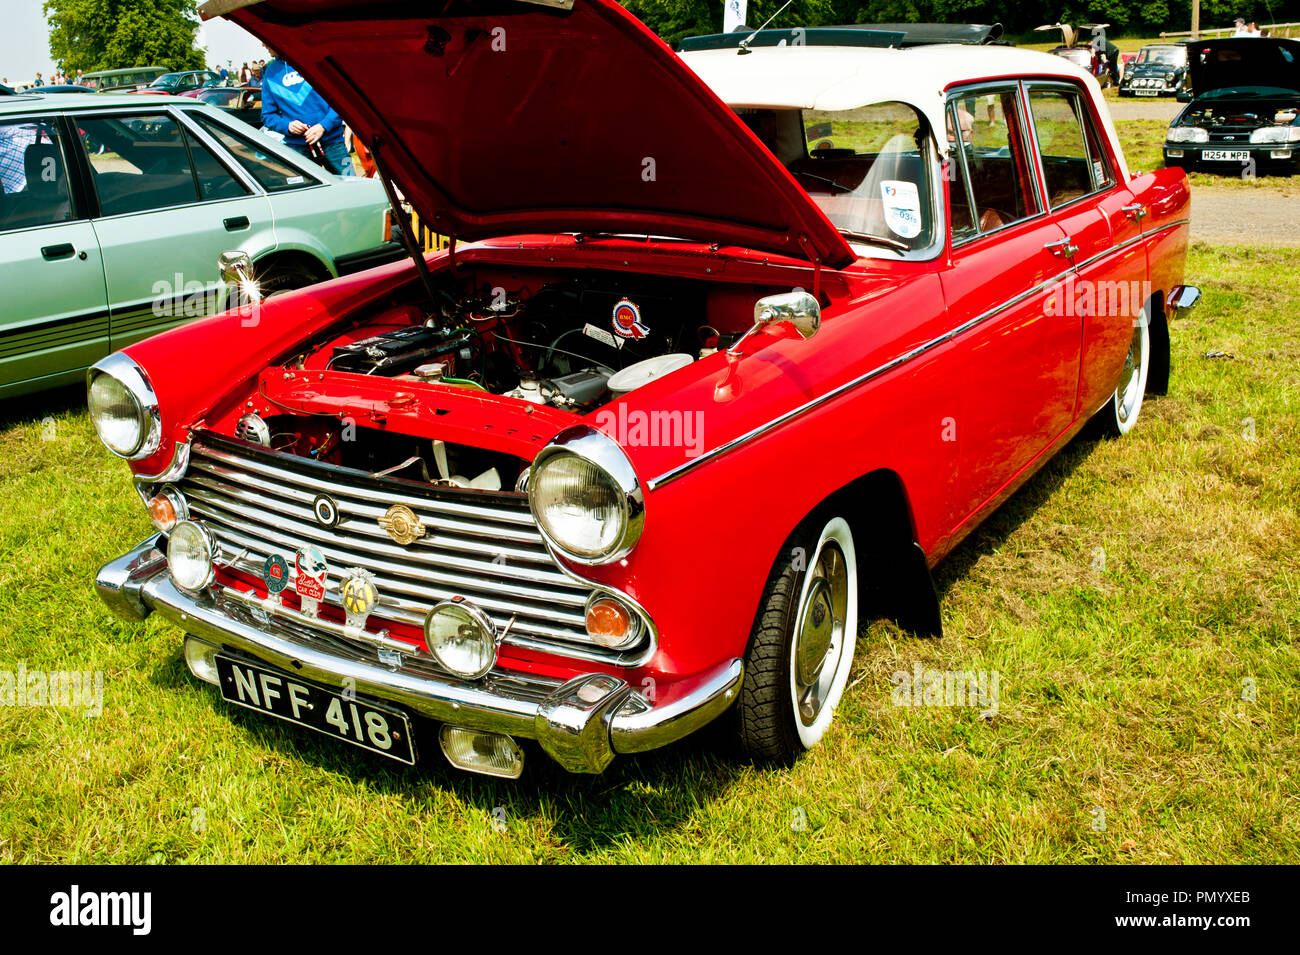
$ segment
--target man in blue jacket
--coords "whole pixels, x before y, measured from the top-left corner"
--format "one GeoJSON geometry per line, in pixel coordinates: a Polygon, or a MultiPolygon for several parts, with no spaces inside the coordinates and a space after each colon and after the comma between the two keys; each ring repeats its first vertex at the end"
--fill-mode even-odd
{"type": "Polygon", "coordinates": [[[296,70],[274,53],[273,58],[266,66],[262,78],[262,102],[261,121],[265,127],[285,135],[284,144],[308,158],[312,158],[310,147],[318,145],[323,152],[326,168],[338,175],[351,176],[355,174],[349,153],[344,141],[344,126],[340,117],[296,70]]]}

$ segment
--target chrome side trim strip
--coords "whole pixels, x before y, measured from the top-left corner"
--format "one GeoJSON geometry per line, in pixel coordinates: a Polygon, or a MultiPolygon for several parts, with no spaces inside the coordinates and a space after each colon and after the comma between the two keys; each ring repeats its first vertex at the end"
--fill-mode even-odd
{"type": "Polygon", "coordinates": [[[651,492],[744,445],[902,365],[982,324],[1008,309],[1054,285],[1080,269],[1159,233],[1189,223],[1188,219],[1174,221],[1139,234],[1126,241],[1065,270],[954,328],[815,398],[662,474],[647,482],[647,489],[651,492]]]}

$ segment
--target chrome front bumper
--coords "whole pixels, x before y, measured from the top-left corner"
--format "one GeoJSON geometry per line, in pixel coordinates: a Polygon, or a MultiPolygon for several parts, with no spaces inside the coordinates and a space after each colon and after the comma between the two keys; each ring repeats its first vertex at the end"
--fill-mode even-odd
{"type": "Polygon", "coordinates": [[[259,610],[256,603],[218,587],[195,597],[176,588],[169,575],[160,537],[154,537],[102,567],[95,585],[106,605],[121,618],[139,622],[155,610],[194,638],[243,654],[323,686],[355,689],[356,694],[386,701],[428,718],[453,725],[535,739],[549,755],[570,772],[600,773],[617,754],[643,752],[674,742],[713,720],[730,706],[738,691],[744,668],[739,658],[727,661],[706,672],[659,687],[652,702],[625,681],[602,673],[588,673],[566,681],[498,669],[475,681],[460,680],[437,669],[424,654],[406,654],[398,667],[379,663],[373,652],[323,631],[259,610]]]}

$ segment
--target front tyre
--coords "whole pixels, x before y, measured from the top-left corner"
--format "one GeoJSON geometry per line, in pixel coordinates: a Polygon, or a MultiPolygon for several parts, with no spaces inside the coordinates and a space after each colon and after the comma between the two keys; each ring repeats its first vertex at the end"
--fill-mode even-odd
{"type": "Polygon", "coordinates": [[[853,538],[847,522],[841,517],[805,521],[792,537],[769,575],[747,652],[745,674],[735,712],[738,737],[743,750],[754,759],[788,764],[822,738],[832,719],[847,682],[856,641],[858,617],[857,561],[853,538]]]}
{"type": "Polygon", "coordinates": [[[1151,358],[1151,343],[1150,320],[1145,311],[1134,326],[1129,350],[1126,356],[1119,383],[1112,397],[1093,419],[1094,428],[1101,436],[1116,438],[1127,434],[1136,423],[1146,390],[1151,358]]]}

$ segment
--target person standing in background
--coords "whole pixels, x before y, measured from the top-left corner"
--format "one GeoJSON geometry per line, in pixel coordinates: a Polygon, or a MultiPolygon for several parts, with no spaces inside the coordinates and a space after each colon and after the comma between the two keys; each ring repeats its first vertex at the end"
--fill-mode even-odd
{"type": "Polygon", "coordinates": [[[340,117],[295,69],[273,53],[273,58],[262,75],[262,125],[284,135],[284,145],[306,157],[320,162],[322,157],[313,155],[313,147],[318,147],[323,156],[324,167],[337,175],[352,176],[355,172],[344,138],[344,125],[340,117]]]}

